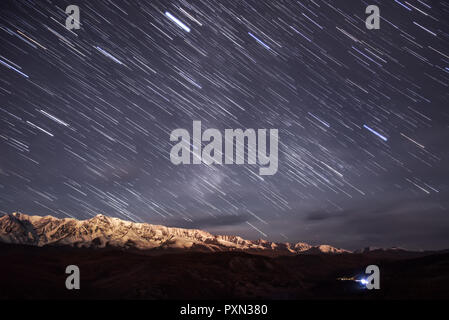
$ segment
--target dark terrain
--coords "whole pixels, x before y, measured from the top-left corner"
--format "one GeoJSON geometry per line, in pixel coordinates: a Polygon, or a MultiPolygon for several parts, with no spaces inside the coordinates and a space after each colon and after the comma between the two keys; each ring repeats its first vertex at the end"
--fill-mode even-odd
{"type": "Polygon", "coordinates": [[[294,256],[270,257],[237,252],[203,253],[196,252],[153,254],[142,251],[123,251],[116,249],[78,249],[67,247],[37,247],[18,245],[0,244],[0,299],[449,299],[449,252],[422,253],[399,251],[373,251],[365,253],[329,255],[325,254],[305,254],[294,256]],[[381,272],[380,290],[366,290],[361,284],[351,281],[338,281],[337,277],[361,276],[368,264],[378,264],[381,272]],[[67,290],[65,286],[65,267],[71,264],[79,265],[81,276],[81,290],[67,290]]]}

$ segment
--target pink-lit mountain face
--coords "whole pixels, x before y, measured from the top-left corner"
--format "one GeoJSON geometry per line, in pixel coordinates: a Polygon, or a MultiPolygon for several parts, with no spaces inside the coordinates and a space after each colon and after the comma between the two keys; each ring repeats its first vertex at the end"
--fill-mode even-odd
{"type": "Polygon", "coordinates": [[[64,246],[98,248],[110,247],[127,249],[156,250],[204,251],[209,252],[239,251],[275,255],[291,255],[303,253],[349,253],[349,251],[326,245],[313,246],[306,243],[276,243],[260,239],[255,241],[246,240],[238,236],[220,235],[214,235],[208,232],[196,229],[174,228],[143,223],[136,223],[115,218],[99,215],[87,220],[78,220],[71,218],[60,219],[50,216],[32,216],[20,213],[14,213],[9,215],[5,215],[0,218],[0,241],[6,243],[39,246],[64,246]]]}

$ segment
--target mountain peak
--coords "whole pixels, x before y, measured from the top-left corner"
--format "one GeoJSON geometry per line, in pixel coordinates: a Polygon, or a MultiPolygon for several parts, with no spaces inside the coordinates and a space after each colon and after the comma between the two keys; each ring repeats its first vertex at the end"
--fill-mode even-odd
{"type": "Polygon", "coordinates": [[[31,216],[16,212],[0,218],[0,242],[41,246],[52,245],[99,248],[108,246],[119,248],[132,248],[146,250],[159,249],[203,251],[213,252],[222,251],[241,251],[253,253],[276,255],[282,255],[304,253],[345,253],[349,251],[332,247],[328,245],[312,246],[308,244],[299,242],[293,245],[289,243],[276,243],[261,239],[254,241],[244,239],[238,236],[220,235],[214,235],[202,230],[192,229],[174,228],[144,223],[136,223],[115,218],[100,214],[87,220],[62,219],[51,216],[31,216]]]}

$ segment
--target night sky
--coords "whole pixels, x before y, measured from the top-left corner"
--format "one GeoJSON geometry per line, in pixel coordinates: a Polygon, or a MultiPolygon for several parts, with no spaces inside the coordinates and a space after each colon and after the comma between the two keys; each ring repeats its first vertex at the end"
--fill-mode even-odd
{"type": "Polygon", "coordinates": [[[99,213],[139,222],[202,229],[215,233],[240,235],[245,238],[295,242],[325,243],[350,249],[372,246],[397,246],[412,249],[441,249],[449,246],[449,2],[442,0],[374,1],[323,0],[173,1],[116,0],[100,1],[1,0],[0,17],[0,209],[3,214],[19,211],[28,214],[87,219],[99,213]],[[203,128],[279,129],[279,171],[273,176],[259,176],[259,165],[173,165],[170,160],[170,132],[178,127],[192,131],[192,120],[201,120],[203,128]],[[65,29],[65,7],[71,4],[80,6],[81,30],[65,29]],[[365,28],[365,7],[377,3],[382,18],[379,31],[365,28]],[[166,16],[167,11],[190,28],[185,30],[166,16]]]}

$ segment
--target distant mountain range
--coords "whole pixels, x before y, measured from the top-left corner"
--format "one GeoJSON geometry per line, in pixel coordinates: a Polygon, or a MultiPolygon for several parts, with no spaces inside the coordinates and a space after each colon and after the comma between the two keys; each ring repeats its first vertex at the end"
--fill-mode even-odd
{"type": "Polygon", "coordinates": [[[276,243],[260,239],[255,241],[246,240],[238,236],[220,235],[214,235],[208,232],[196,229],[174,228],[143,223],[136,223],[102,215],[98,215],[88,220],[79,220],[71,218],[62,219],[51,216],[32,216],[20,213],[13,213],[0,217],[0,242],[12,244],[20,244],[36,246],[65,246],[95,248],[111,247],[115,248],[148,250],[216,252],[235,251],[273,255],[285,255],[327,253],[325,254],[350,253],[350,251],[326,245],[313,246],[306,243],[276,243]]]}

